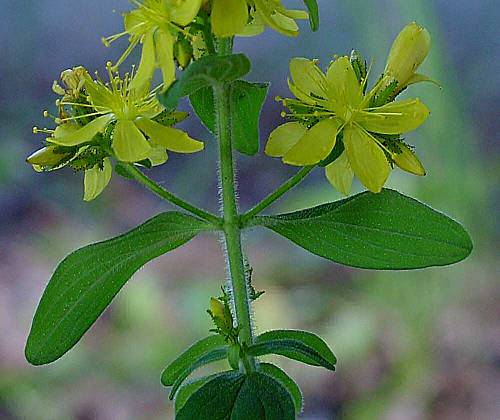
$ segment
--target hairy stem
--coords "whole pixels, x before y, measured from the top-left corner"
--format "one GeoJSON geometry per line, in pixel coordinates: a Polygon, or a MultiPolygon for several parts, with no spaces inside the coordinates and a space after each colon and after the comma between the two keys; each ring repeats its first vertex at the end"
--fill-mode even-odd
{"type": "MultiPolygon", "coordinates": [[[[233,153],[231,139],[231,130],[229,93],[230,85],[223,83],[214,88],[220,161],[220,182],[222,191],[224,232],[230,278],[232,286],[232,295],[234,302],[236,322],[240,329],[239,334],[240,342],[243,347],[253,344],[253,336],[250,311],[250,304],[241,239],[241,233],[239,223],[239,217],[237,205],[233,153]]],[[[231,53],[231,38],[219,39],[219,55],[226,55],[231,53]]],[[[245,371],[249,372],[255,369],[255,364],[252,357],[244,357],[243,362],[245,371]]]]}
{"type": "Polygon", "coordinates": [[[131,164],[121,164],[121,166],[128,174],[145,187],[165,200],[197,216],[202,219],[211,223],[218,228],[222,228],[223,221],[218,217],[195,206],[178,197],[164,188],[148,177],[137,168],[131,164]]]}
{"type": "Polygon", "coordinates": [[[305,166],[292,177],[283,184],[276,190],[264,199],[240,218],[240,225],[243,227],[254,217],[277,200],[283,195],[299,183],[313,170],[315,166],[305,166]]]}

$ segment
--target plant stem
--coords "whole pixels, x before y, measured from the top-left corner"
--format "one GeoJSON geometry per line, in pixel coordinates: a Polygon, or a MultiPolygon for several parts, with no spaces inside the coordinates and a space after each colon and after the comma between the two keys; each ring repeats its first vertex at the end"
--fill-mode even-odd
{"type": "Polygon", "coordinates": [[[283,195],[299,183],[313,170],[315,166],[305,166],[292,177],[283,184],[276,190],[264,199],[240,218],[240,224],[243,228],[251,219],[277,200],[283,195]]]}
{"type": "Polygon", "coordinates": [[[167,201],[195,215],[219,228],[222,228],[223,221],[218,217],[195,206],[178,197],[161,186],[141,172],[140,170],[131,164],[121,164],[121,167],[132,177],[148,189],[167,201]]]}
{"type": "MultiPolygon", "coordinates": [[[[224,83],[214,87],[215,106],[217,121],[220,161],[220,181],[222,190],[224,233],[232,292],[237,326],[240,328],[239,333],[240,344],[244,347],[253,344],[253,336],[250,311],[250,302],[242,246],[236,195],[233,155],[231,139],[231,127],[229,95],[230,86],[224,83]]],[[[219,55],[226,55],[231,53],[231,38],[219,39],[219,55]]],[[[252,357],[245,356],[242,361],[246,372],[253,371],[255,367],[255,363],[252,357]]]]}

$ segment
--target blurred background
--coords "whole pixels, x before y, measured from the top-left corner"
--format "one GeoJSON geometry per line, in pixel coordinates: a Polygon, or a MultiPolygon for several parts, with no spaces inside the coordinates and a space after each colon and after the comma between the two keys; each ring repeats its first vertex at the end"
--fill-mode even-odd
{"type": "MultiPolygon", "coordinates": [[[[410,88],[410,95],[421,97],[433,112],[424,126],[408,137],[427,168],[427,177],[419,178],[394,170],[388,185],[423,201],[461,221],[471,234],[476,245],[471,258],[454,266],[410,272],[377,272],[346,268],[316,257],[265,231],[249,231],[244,241],[254,272],[254,285],[267,293],[256,303],[255,324],[259,332],[274,328],[308,328],[325,338],[340,360],[336,374],[282,360],[277,361],[300,383],[305,395],[304,419],[460,419],[491,420],[500,418],[500,285],[498,278],[500,176],[499,155],[499,8],[496,1],[400,0],[320,0],[321,30],[313,35],[304,23],[299,39],[289,39],[268,30],[258,39],[238,39],[235,48],[248,54],[254,62],[250,80],[273,82],[262,116],[262,144],[281,118],[275,95],[287,95],[288,60],[294,55],[320,59],[324,65],[336,54],[344,54],[355,48],[374,61],[374,77],[382,70],[392,41],[402,27],[415,19],[432,33],[433,49],[421,71],[440,81],[443,90],[424,84],[410,88]]],[[[69,170],[37,175],[23,160],[40,145],[41,138],[31,134],[32,125],[44,126],[43,109],[53,110],[52,82],[66,68],[79,65],[102,70],[106,60],[118,58],[126,43],[105,49],[99,38],[121,31],[121,13],[130,7],[126,0],[89,0],[82,2],[47,0],[17,2],[0,0],[0,419],[55,420],[171,419],[171,405],[159,380],[161,369],[189,344],[206,335],[211,325],[205,309],[226,278],[218,239],[204,234],[181,248],[148,264],[124,287],[111,306],[75,348],[56,363],[38,368],[27,365],[22,352],[33,314],[46,283],[59,260],[74,249],[121,233],[170,207],[131,182],[114,175],[110,186],[100,198],[88,204],[82,201],[82,176],[69,170]]],[[[168,164],[149,173],[172,191],[210,210],[217,211],[216,144],[193,117],[183,124],[193,136],[206,140],[206,151],[192,156],[172,154],[168,164]]],[[[294,173],[294,169],[261,154],[254,158],[241,157],[238,161],[241,209],[247,209],[294,173]]],[[[273,211],[285,211],[340,199],[319,170],[274,206],[273,211]]]]}

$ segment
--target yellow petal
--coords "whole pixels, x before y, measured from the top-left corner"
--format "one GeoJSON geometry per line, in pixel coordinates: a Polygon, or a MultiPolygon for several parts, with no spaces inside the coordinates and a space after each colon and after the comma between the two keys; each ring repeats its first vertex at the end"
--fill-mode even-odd
{"type": "Polygon", "coordinates": [[[398,144],[401,149],[401,153],[395,153],[392,157],[397,166],[407,172],[420,176],[426,175],[425,169],[420,161],[413,151],[404,144],[398,144]]]}
{"type": "Polygon", "coordinates": [[[113,134],[112,146],[118,160],[125,162],[137,162],[146,159],[150,152],[151,147],[149,143],[141,132],[131,120],[119,120],[116,124],[113,134]]]}
{"type": "Polygon", "coordinates": [[[330,164],[326,166],[325,171],[326,176],[328,180],[332,185],[336,189],[340,192],[346,196],[348,196],[350,192],[354,173],[349,162],[346,151],[344,151],[335,161],[330,164]]]}
{"type": "Polygon", "coordinates": [[[103,108],[107,108],[111,109],[115,101],[112,92],[108,89],[103,84],[99,84],[93,80],[88,74],[85,79],[85,89],[89,97],[91,104],[99,110],[103,108]]]}
{"type": "Polygon", "coordinates": [[[384,152],[372,136],[363,130],[355,126],[348,126],[344,128],[343,141],[349,162],[356,176],[359,178],[363,185],[371,191],[376,193],[380,192],[387,179],[390,172],[390,167],[384,152]]]}
{"type": "Polygon", "coordinates": [[[264,152],[269,156],[274,157],[281,157],[285,155],[300,139],[307,132],[307,128],[298,122],[291,122],[278,126],[270,135],[264,152]]]}
{"type": "Polygon", "coordinates": [[[246,0],[214,0],[212,4],[211,21],[214,34],[219,37],[229,37],[241,32],[242,32],[248,21],[248,6],[246,0]]]}
{"type": "Polygon", "coordinates": [[[81,128],[77,128],[76,124],[69,123],[58,126],[53,135],[49,140],[53,143],[66,146],[75,146],[92,140],[94,136],[100,132],[103,132],[105,128],[113,118],[113,114],[106,114],[95,119],[81,128]]]}
{"type": "Polygon", "coordinates": [[[172,21],[182,26],[185,26],[192,22],[198,13],[202,3],[202,0],[182,0],[176,2],[177,6],[171,6],[171,9],[169,11],[170,17],[172,21]]]}
{"type": "Polygon", "coordinates": [[[152,165],[155,166],[161,165],[167,161],[168,159],[168,155],[165,148],[162,146],[157,145],[153,144],[150,151],[148,156],[147,159],[149,159],[152,165]]]}
{"type": "Polygon", "coordinates": [[[334,108],[339,117],[343,118],[347,105],[356,109],[361,102],[363,97],[361,87],[348,57],[344,56],[337,59],[331,63],[326,74],[329,89],[327,97],[333,101],[334,108]]]}
{"type": "Polygon", "coordinates": [[[327,157],[335,146],[337,133],[341,123],[336,119],[329,118],[321,121],[306,132],[300,139],[283,157],[283,162],[292,165],[301,166],[314,165],[327,157]]]}
{"type": "Polygon", "coordinates": [[[174,46],[174,40],[168,29],[162,30],[158,30],[155,37],[156,47],[156,57],[162,73],[164,86],[163,89],[166,90],[175,79],[175,69],[174,54],[173,50],[174,46]]]}
{"type": "Polygon", "coordinates": [[[299,32],[299,28],[297,24],[294,19],[287,16],[278,12],[272,14],[271,18],[274,23],[272,27],[282,34],[289,36],[298,36],[299,32]]]}
{"type": "Polygon", "coordinates": [[[327,94],[327,81],[325,76],[321,70],[314,61],[304,58],[293,58],[290,62],[290,72],[294,85],[302,92],[309,97],[313,94],[314,96],[318,97],[326,98],[327,94]]]}
{"type": "Polygon", "coordinates": [[[430,112],[428,108],[418,99],[410,99],[408,100],[392,102],[386,105],[377,108],[371,112],[361,112],[356,115],[356,122],[361,125],[368,131],[385,134],[399,134],[411,131],[420,126],[427,118],[430,112]]]}
{"type": "Polygon", "coordinates": [[[126,31],[132,35],[138,35],[142,34],[144,26],[144,21],[143,12],[138,9],[135,9],[129,12],[128,12],[123,15],[124,19],[124,26],[126,31]]]}
{"type": "Polygon", "coordinates": [[[105,158],[103,161],[103,168],[101,169],[99,165],[95,165],[92,169],[85,171],[84,180],[84,201],[90,201],[94,199],[101,194],[101,193],[108,184],[111,178],[112,172],[112,167],[109,158],[105,158]]]}
{"type": "Polygon", "coordinates": [[[257,12],[260,14],[265,23],[275,30],[287,36],[298,36],[298,28],[294,21],[292,25],[288,20],[293,20],[283,15],[284,7],[274,1],[271,2],[267,0],[254,0],[257,12]],[[287,18],[286,22],[283,18],[287,18]]]}
{"type": "Polygon", "coordinates": [[[54,146],[47,146],[43,148],[36,151],[27,158],[26,161],[31,164],[40,167],[55,166],[66,160],[72,154],[66,153],[55,153],[56,147],[54,146]]]}
{"type": "Polygon", "coordinates": [[[201,151],[204,147],[204,143],[193,139],[188,136],[188,134],[181,130],[164,126],[150,119],[139,117],[135,121],[138,127],[145,133],[146,133],[155,144],[163,146],[168,150],[180,153],[191,153],[201,151]]]}
{"type": "Polygon", "coordinates": [[[144,37],[142,43],[143,43],[142,48],[141,58],[137,72],[130,84],[130,90],[135,90],[136,94],[136,97],[141,97],[149,90],[154,73],[156,62],[155,55],[154,36],[152,32],[148,32],[144,37]]]}

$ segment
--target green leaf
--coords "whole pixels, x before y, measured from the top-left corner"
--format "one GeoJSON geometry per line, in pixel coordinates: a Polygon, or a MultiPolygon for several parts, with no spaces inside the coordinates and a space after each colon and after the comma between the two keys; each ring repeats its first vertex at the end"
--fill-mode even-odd
{"type": "Polygon", "coordinates": [[[185,370],[181,372],[173,384],[169,396],[170,400],[174,398],[179,388],[186,379],[197,369],[208,364],[228,358],[228,346],[223,347],[215,348],[202,355],[185,369],[185,370]]]}
{"type": "Polygon", "coordinates": [[[184,383],[179,389],[175,397],[175,412],[178,413],[182,408],[191,396],[193,394],[205,384],[216,377],[221,375],[221,373],[217,373],[212,375],[189,381],[184,382],[184,383]]]}
{"type": "Polygon", "coordinates": [[[310,332],[294,330],[272,330],[264,333],[255,338],[253,345],[249,346],[247,350],[250,355],[259,356],[270,354],[277,354],[314,366],[321,366],[331,370],[335,370],[336,358],[325,342],[321,338],[310,332]]]}
{"type": "MultiPolygon", "coordinates": [[[[232,128],[232,137],[235,149],[240,152],[249,155],[253,155],[257,153],[259,149],[259,127],[260,113],[266,97],[269,85],[265,83],[252,83],[240,80],[237,80],[231,84],[230,104],[232,128]]],[[[212,87],[205,87],[190,95],[190,102],[196,114],[207,128],[214,134],[216,133],[216,124],[214,104],[214,96],[212,87]]]]}
{"type": "Polygon", "coordinates": [[[26,345],[25,354],[28,361],[35,365],[50,363],[63,355],[74,346],[100,315],[131,276],[147,262],[186,243],[200,232],[212,229],[211,225],[194,217],[175,212],[167,212],[159,215],[125,234],[109,240],[84,247],[67,256],[57,267],[45,290],[37,309],[26,345]]]}
{"type": "Polygon", "coordinates": [[[303,0],[308,10],[309,15],[309,19],[311,28],[313,31],[317,31],[319,28],[319,22],[320,24],[319,15],[319,11],[318,7],[317,2],[316,0],[303,0]]]}
{"type": "Polygon", "coordinates": [[[198,90],[208,86],[214,86],[224,82],[231,82],[243,76],[249,72],[251,65],[249,59],[243,54],[235,54],[224,56],[205,56],[191,63],[186,70],[182,73],[182,77],[173,83],[167,91],[158,95],[160,103],[169,111],[176,109],[178,103],[180,98],[191,95],[198,90]]]}
{"type": "Polygon", "coordinates": [[[241,153],[249,155],[255,155],[259,149],[259,123],[261,110],[267,95],[269,84],[265,83],[251,83],[239,80],[233,83],[231,87],[231,95],[230,99],[231,109],[232,138],[234,143],[234,147],[241,153]]]}
{"type": "Polygon", "coordinates": [[[274,216],[258,217],[251,222],[252,225],[262,225],[289,239],[298,245],[315,254],[348,266],[372,269],[412,269],[451,264],[462,260],[469,255],[473,247],[471,239],[462,226],[450,218],[415,200],[390,189],[384,189],[380,194],[365,192],[346,199],[291,213],[274,216]]]}
{"type": "Polygon", "coordinates": [[[223,337],[219,335],[211,335],[196,342],[185,351],[166,367],[162,373],[161,381],[164,386],[172,386],[179,376],[181,376],[185,370],[189,369],[197,360],[213,350],[228,347],[223,337]]]}
{"type": "Polygon", "coordinates": [[[205,383],[195,392],[190,397],[177,414],[176,420],[190,420],[194,419],[205,420],[291,420],[295,419],[295,414],[293,401],[289,393],[280,383],[269,376],[259,372],[254,372],[246,375],[236,371],[223,373],[205,383]]]}
{"type": "Polygon", "coordinates": [[[271,377],[280,383],[288,392],[292,398],[294,404],[296,416],[302,412],[303,408],[303,396],[301,390],[297,384],[288,374],[278,367],[272,364],[268,363],[260,363],[259,368],[261,372],[271,377]]]}

